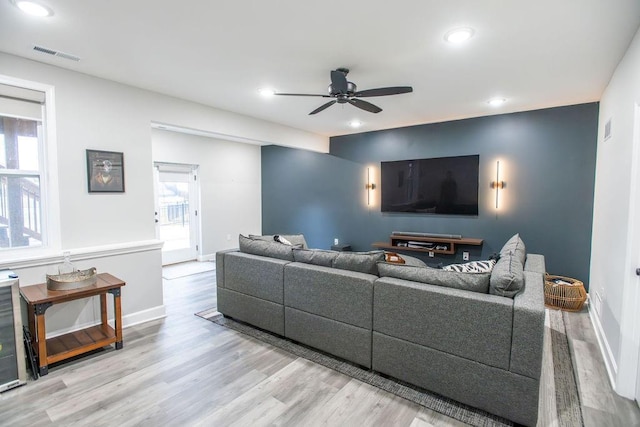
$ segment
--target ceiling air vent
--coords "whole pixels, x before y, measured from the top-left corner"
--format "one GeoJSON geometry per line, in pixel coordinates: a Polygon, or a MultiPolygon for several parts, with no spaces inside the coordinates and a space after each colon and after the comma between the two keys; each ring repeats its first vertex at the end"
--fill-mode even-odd
{"type": "Polygon", "coordinates": [[[41,46],[35,46],[34,45],[33,50],[50,55],[78,62],[80,59],[78,56],[43,47],[41,46]]]}

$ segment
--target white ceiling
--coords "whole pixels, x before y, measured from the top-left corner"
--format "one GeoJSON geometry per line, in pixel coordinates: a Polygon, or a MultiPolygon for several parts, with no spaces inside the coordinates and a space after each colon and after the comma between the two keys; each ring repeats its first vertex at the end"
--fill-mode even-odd
{"type": "Polygon", "coordinates": [[[640,24],[640,0],[393,0],[327,0],[321,1],[281,0],[174,0],[41,0],[56,13],[47,19],[26,16],[7,0],[0,0],[0,50],[16,55],[327,136],[587,102],[598,100],[640,24]],[[414,93],[366,99],[384,109],[379,115],[366,112],[349,105],[336,105],[312,117],[307,114],[328,100],[310,97],[261,97],[256,90],[267,85],[281,92],[326,93],[330,70],[340,67],[350,68],[349,80],[357,84],[359,90],[388,86],[412,85],[414,93]],[[459,26],[473,26],[476,35],[463,46],[453,46],[443,41],[444,32],[459,26]],[[34,52],[34,44],[81,57],[79,62],[34,52]],[[496,95],[509,100],[496,110],[485,102],[496,95]],[[351,119],[359,119],[364,125],[355,131],[347,125],[351,119]]]}

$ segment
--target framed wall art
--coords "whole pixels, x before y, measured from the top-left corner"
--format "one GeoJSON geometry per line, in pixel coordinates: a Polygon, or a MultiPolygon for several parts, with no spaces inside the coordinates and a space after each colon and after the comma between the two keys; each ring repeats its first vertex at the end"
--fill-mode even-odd
{"type": "Polygon", "coordinates": [[[89,193],[120,193],[124,192],[124,164],[122,152],[115,152],[86,149],[88,188],[89,193]]]}

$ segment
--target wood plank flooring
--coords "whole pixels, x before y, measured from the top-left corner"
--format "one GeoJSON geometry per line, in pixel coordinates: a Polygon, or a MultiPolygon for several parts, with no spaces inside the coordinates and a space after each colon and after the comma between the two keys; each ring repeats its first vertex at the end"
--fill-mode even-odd
{"type": "MultiPolygon", "coordinates": [[[[461,423],[319,365],[194,316],[196,312],[215,306],[215,272],[209,272],[165,281],[167,318],[124,329],[124,350],[106,350],[51,368],[48,375],[19,388],[0,394],[0,426],[316,426],[461,426],[461,423]]],[[[613,393],[604,373],[604,366],[586,313],[566,314],[565,321],[572,348],[579,356],[575,367],[587,426],[640,426],[640,411],[635,403],[621,398],[613,393]]],[[[539,426],[555,426],[559,424],[549,382],[554,368],[546,353],[539,426]]]]}

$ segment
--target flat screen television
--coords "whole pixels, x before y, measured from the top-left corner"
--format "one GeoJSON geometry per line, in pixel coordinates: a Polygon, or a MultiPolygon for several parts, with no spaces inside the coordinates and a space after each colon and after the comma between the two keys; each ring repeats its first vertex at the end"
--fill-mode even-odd
{"type": "Polygon", "coordinates": [[[478,216],[479,155],[381,162],[381,212],[407,212],[431,214],[460,215],[478,216]]]}

